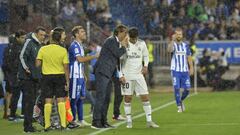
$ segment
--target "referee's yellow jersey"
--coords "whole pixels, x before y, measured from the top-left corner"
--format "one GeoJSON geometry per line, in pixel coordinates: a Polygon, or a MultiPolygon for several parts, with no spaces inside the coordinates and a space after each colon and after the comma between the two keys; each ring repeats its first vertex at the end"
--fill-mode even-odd
{"type": "Polygon", "coordinates": [[[42,61],[42,73],[45,75],[60,74],[64,74],[64,64],[68,64],[69,63],[67,51],[64,47],[62,47],[59,45],[53,44],[52,44],[45,46],[41,47],[38,53],[37,58],[37,59],[42,61]]]}

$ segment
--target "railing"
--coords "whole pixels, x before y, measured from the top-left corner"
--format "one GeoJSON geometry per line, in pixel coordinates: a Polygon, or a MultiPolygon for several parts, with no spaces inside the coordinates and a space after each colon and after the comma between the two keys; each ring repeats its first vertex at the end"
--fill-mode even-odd
{"type": "Polygon", "coordinates": [[[170,65],[171,55],[171,54],[167,52],[167,42],[163,40],[161,41],[152,41],[152,42],[154,45],[154,65],[158,66],[161,65],[170,65]]]}

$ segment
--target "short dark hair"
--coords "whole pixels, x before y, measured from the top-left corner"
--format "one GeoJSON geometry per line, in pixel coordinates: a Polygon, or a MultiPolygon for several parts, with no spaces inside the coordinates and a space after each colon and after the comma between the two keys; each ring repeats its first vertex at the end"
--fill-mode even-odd
{"type": "Polygon", "coordinates": [[[78,26],[74,26],[71,32],[73,37],[76,37],[76,34],[80,31],[78,30],[83,29],[83,27],[79,25],[78,26]]]}
{"type": "Polygon", "coordinates": [[[20,29],[16,32],[15,33],[15,37],[18,38],[21,36],[28,34],[25,32],[27,31],[22,30],[24,29],[20,29]]]}
{"type": "Polygon", "coordinates": [[[57,43],[60,43],[61,41],[61,36],[64,31],[65,33],[65,30],[61,27],[55,27],[52,31],[51,37],[52,35],[52,40],[57,43]]]}
{"type": "Polygon", "coordinates": [[[128,32],[129,33],[129,37],[132,38],[137,38],[139,33],[138,34],[138,29],[135,27],[131,27],[128,32]]]}
{"type": "Polygon", "coordinates": [[[123,25],[122,23],[121,25],[119,25],[115,28],[113,33],[115,37],[116,36],[117,36],[119,32],[123,32],[123,31],[127,30],[127,26],[123,25]]]}
{"type": "Polygon", "coordinates": [[[46,31],[46,29],[44,27],[40,26],[39,26],[35,29],[35,33],[38,33],[40,31],[46,31]]]}

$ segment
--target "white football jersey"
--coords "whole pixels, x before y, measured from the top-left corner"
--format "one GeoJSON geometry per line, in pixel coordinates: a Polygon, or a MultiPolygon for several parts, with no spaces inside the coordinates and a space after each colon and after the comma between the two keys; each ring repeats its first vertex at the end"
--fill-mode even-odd
{"type": "Polygon", "coordinates": [[[143,62],[144,62],[144,66],[148,66],[149,60],[149,56],[147,47],[145,41],[141,40],[136,40],[138,41],[134,44],[133,44],[129,42],[129,46],[126,48],[126,52],[121,58],[121,63],[120,74],[120,78],[123,74],[123,76],[130,80],[134,80],[140,78],[143,76],[141,71],[142,71],[143,66],[143,62]]]}

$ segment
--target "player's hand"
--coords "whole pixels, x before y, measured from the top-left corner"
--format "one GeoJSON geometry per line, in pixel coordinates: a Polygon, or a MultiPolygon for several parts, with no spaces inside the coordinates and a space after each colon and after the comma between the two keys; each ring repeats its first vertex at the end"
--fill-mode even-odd
{"type": "Polygon", "coordinates": [[[176,35],[174,33],[172,36],[172,41],[175,41],[176,39],[176,35]]]}
{"type": "Polygon", "coordinates": [[[195,73],[194,72],[193,68],[190,67],[189,71],[189,75],[191,76],[195,73]]]}
{"type": "Polygon", "coordinates": [[[119,80],[121,84],[125,84],[126,82],[126,81],[125,77],[121,77],[120,79],[119,77],[119,80]]]}
{"type": "Polygon", "coordinates": [[[142,74],[145,75],[148,73],[148,69],[145,65],[142,69],[142,74]]]}

